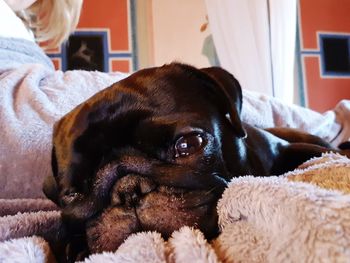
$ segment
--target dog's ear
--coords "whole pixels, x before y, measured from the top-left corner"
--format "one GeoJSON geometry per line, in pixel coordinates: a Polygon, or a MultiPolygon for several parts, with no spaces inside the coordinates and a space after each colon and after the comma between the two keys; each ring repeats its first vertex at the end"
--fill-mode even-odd
{"type": "Polygon", "coordinates": [[[243,128],[242,123],[240,119],[240,115],[242,108],[242,90],[240,85],[238,81],[234,77],[234,76],[227,71],[219,67],[212,67],[208,68],[202,68],[201,71],[205,73],[211,77],[218,85],[215,85],[218,87],[217,94],[218,103],[224,108],[225,114],[228,114],[233,128],[236,134],[241,138],[246,137],[246,133],[243,128]]]}
{"type": "Polygon", "coordinates": [[[45,178],[43,185],[43,191],[47,198],[48,198],[58,205],[59,201],[59,192],[56,180],[55,181],[55,176],[57,176],[57,161],[55,152],[55,148],[53,147],[52,151],[51,162],[52,171],[54,176],[49,176],[45,178]]]}

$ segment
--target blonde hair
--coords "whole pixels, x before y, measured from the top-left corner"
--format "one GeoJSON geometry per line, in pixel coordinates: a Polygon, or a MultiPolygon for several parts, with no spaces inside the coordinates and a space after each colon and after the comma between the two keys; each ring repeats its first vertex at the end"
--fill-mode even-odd
{"type": "Polygon", "coordinates": [[[68,38],[70,34],[74,31],[78,23],[83,0],[39,0],[25,10],[20,12],[18,15],[22,18],[25,23],[34,33],[35,38],[37,42],[41,43],[42,47],[46,49],[57,47],[68,38]]]}

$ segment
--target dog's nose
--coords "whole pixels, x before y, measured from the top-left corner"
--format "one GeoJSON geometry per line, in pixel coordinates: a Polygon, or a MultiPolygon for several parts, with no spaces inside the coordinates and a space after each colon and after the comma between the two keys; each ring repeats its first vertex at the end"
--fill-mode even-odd
{"type": "Polygon", "coordinates": [[[156,184],[148,178],[139,175],[131,174],[123,177],[117,181],[113,187],[111,195],[111,205],[116,206],[120,205],[131,206],[136,206],[142,197],[143,196],[151,192],[156,188],[156,184]]]}

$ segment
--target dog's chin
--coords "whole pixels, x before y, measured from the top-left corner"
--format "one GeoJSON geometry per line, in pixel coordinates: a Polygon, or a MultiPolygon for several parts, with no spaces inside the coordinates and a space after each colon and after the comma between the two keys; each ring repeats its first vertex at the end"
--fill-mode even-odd
{"type": "Polygon", "coordinates": [[[218,233],[216,206],[218,198],[214,194],[203,191],[183,191],[169,187],[158,187],[156,190],[146,195],[135,205],[125,205],[109,207],[104,210],[103,213],[88,222],[86,232],[88,246],[91,253],[96,253],[104,251],[115,251],[130,234],[142,231],[157,231],[166,239],[175,231],[179,229],[183,226],[190,226],[202,230],[205,235],[208,239],[215,237],[218,233]]]}

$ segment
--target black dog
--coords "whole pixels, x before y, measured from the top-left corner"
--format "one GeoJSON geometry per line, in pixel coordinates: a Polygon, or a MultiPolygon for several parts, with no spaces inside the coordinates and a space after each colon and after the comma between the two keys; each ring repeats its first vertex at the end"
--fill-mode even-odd
{"type": "Polygon", "coordinates": [[[63,208],[63,219],[70,231],[86,240],[90,252],[115,250],[130,233],[145,230],[156,230],[166,237],[184,225],[194,226],[202,230],[208,239],[218,235],[216,205],[230,179],[237,176],[250,174],[260,176],[277,175],[292,169],[308,159],[332,148],[317,137],[290,130],[272,129],[268,132],[250,126],[241,122],[240,113],[242,106],[242,92],[239,84],[233,76],[221,68],[207,68],[199,70],[184,64],[173,63],[162,67],[142,70],[98,93],[66,115],[55,125],[53,140],[52,165],[54,177],[47,180],[44,187],[45,194],[63,208]]]}

